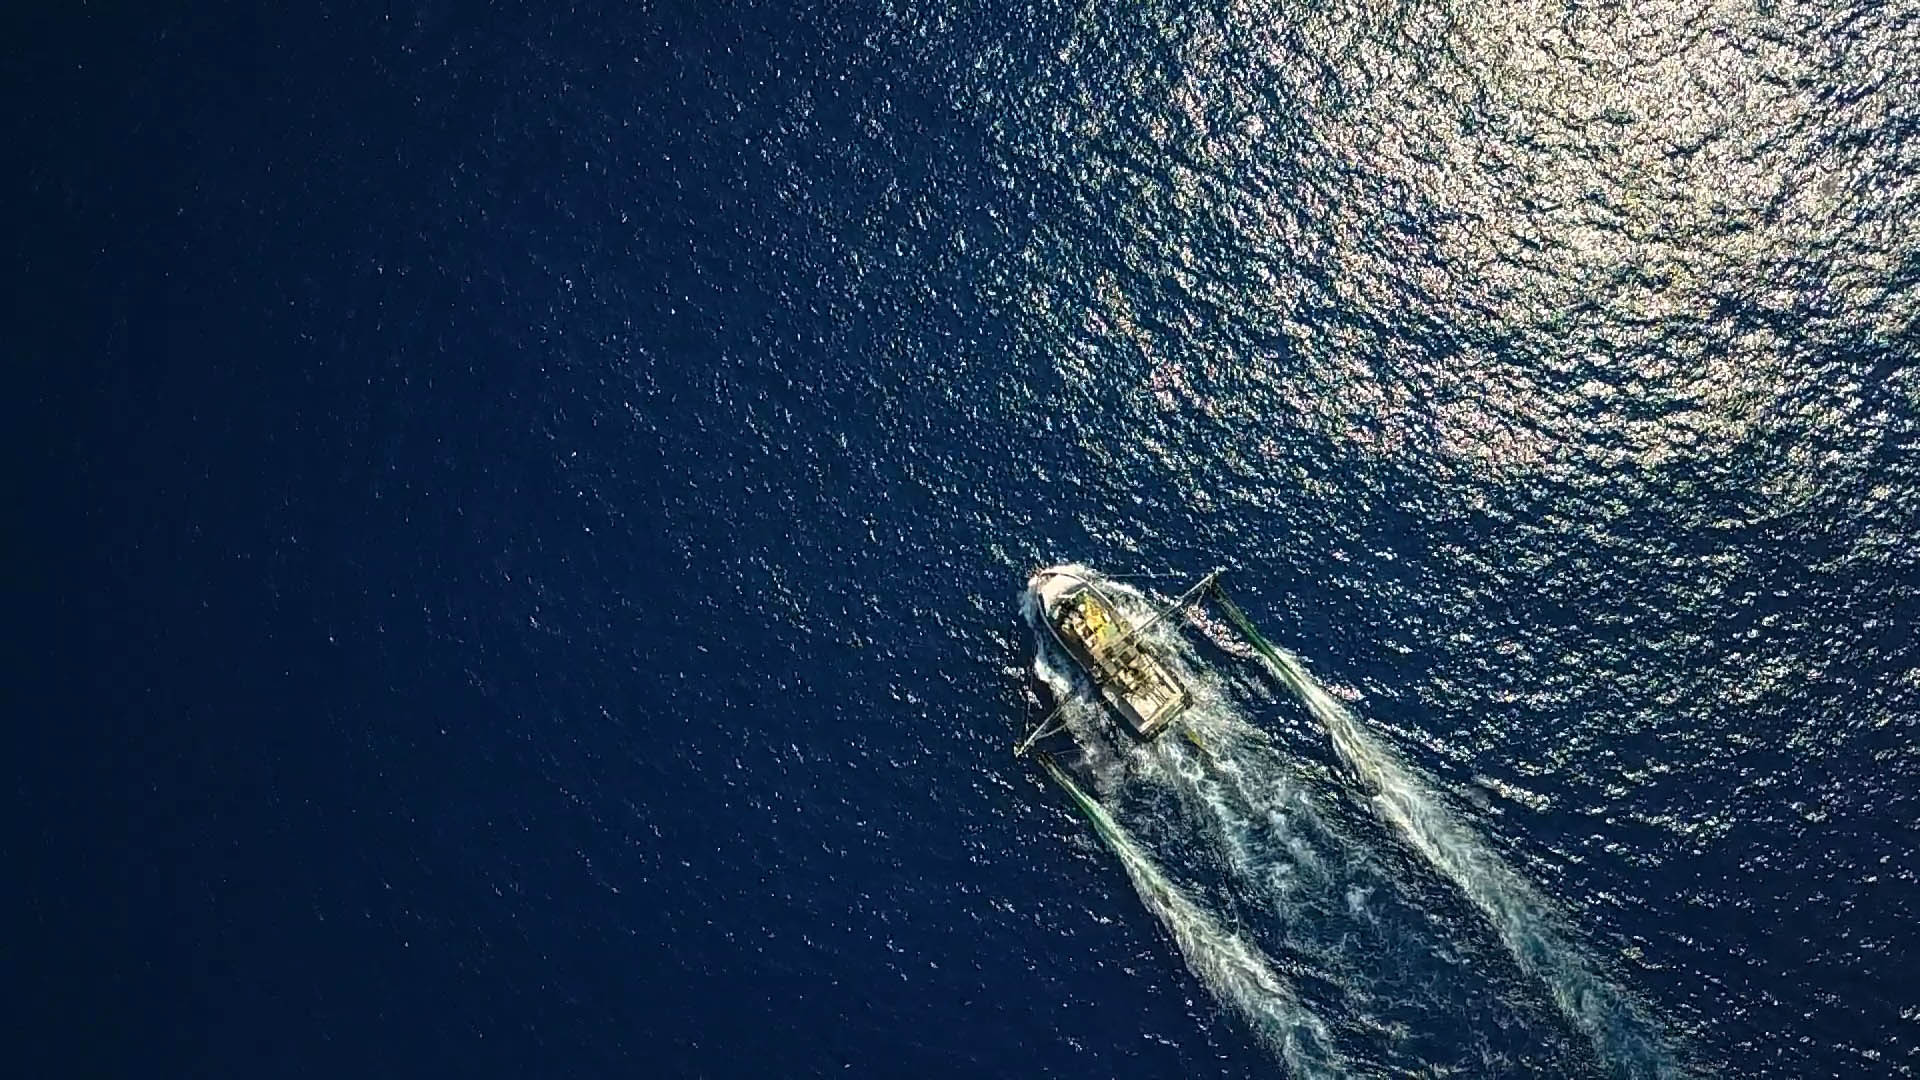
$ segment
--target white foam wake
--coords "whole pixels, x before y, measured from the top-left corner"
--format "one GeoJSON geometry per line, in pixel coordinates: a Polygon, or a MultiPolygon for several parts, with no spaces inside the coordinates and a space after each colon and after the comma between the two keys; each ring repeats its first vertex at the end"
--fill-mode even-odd
{"type": "MultiPolygon", "coordinates": [[[[1041,758],[1045,769],[1067,792],[1121,864],[1143,902],[1172,936],[1187,966],[1214,997],[1244,1021],[1271,1052],[1299,1076],[1334,1076],[1341,1072],[1326,1024],[1302,1003],[1258,947],[1223,925],[1218,918],[1176,885],[1099,800],[1081,790],[1071,777],[1049,758],[1041,758]]],[[[1023,596],[1023,610],[1038,638],[1034,670],[1064,704],[1062,718],[1081,749],[1082,761],[1104,793],[1111,793],[1146,774],[1170,780],[1180,774],[1178,752],[1167,752],[1167,739],[1146,745],[1118,745],[1100,735],[1103,712],[1090,701],[1075,701],[1075,681],[1042,626],[1033,595],[1023,596]]]]}
{"type": "Polygon", "coordinates": [[[1304,704],[1325,729],[1339,757],[1376,792],[1371,801],[1377,812],[1423,857],[1450,881],[1481,911],[1518,964],[1546,987],[1557,1008],[1590,1040],[1603,1060],[1624,1075],[1662,1077],[1681,1075],[1654,1028],[1623,993],[1594,972],[1577,947],[1556,932],[1554,914],[1525,881],[1445,810],[1439,801],[1389,749],[1371,737],[1311,675],[1297,655],[1273,645],[1265,654],[1267,666],[1304,704]]]}
{"type": "MultiPolygon", "coordinates": [[[[1296,655],[1268,641],[1229,604],[1226,612],[1245,632],[1266,669],[1300,700],[1327,733],[1338,757],[1375,793],[1369,802],[1377,814],[1481,912],[1521,969],[1544,985],[1555,1006],[1592,1044],[1603,1063],[1626,1076],[1665,1077],[1683,1074],[1657,1029],[1624,993],[1599,975],[1580,949],[1560,930],[1557,915],[1529,884],[1451,814],[1431,789],[1319,684],[1296,655]]],[[[1271,758],[1271,741],[1227,702],[1210,673],[1187,671],[1198,698],[1180,721],[1206,750],[1195,755],[1171,737],[1141,747],[1101,738],[1098,707],[1067,713],[1068,724],[1103,790],[1120,790],[1135,778],[1167,783],[1210,823],[1233,878],[1259,892],[1285,918],[1324,918],[1330,878],[1311,842],[1319,818],[1294,800],[1295,792],[1271,758]]],[[[1073,691],[1066,663],[1056,658],[1029,597],[1025,610],[1041,640],[1035,667],[1063,701],[1073,691]]],[[[1130,586],[1104,579],[1101,586],[1138,620],[1160,605],[1130,586]]],[[[1150,632],[1157,645],[1186,664],[1197,660],[1171,625],[1163,623],[1150,632]]],[[[1227,640],[1227,630],[1209,618],[1189,621],[1231,655],[1247,655],[1241,642],[1227,640]]],[[[1091,579],[1102,580],[1091,569],[1073,567],[1091,579]]]]}
{"type": "Polygon", "coordinates": [[[1239,1015],[1272,1051],[1299,1076],[1335,1076],[1337,1068],[1325,1024],[1302,1005],[1258,948],[1220,924],[1214,916],[1171,882],[1131,837],[1096,800],[1082,792],[1067,774],[1048,758],[1041,758],[1045,769],[1066,791],[1122,865],[1143,902],[1171,934],[1188,967],[1215,996],[1239,1015]]]}

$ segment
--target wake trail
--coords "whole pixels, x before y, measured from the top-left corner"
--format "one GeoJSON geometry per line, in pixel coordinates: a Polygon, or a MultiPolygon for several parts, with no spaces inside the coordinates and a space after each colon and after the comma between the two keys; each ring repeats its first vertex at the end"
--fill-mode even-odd
{"type": "Polygon", "coordinates": [[[1299,1076],[1338,1076],[1338,1062],[1325,1024],[1302,1005],[1259,949],[1225,927],[1173,883],[1096,800],[1085,794],[1051,757],[1043,753],[1038,758],[1047,772],[1065,791],[1123,867],[1142,900],[1172,936],[1188,966],[1207,988],[1254,1029],[1264,1043],[1299,1076]]]}
{"type": "Polygon", "coordinates": [[[1666,1077],[1682,1075],[1655,1029],[1623,993],[1593,972],[1577,948],[1554,931],[1554,914],[1523,879],[1449,814],[1389,748],[1375,740],[1312,676],[1298,656],[1269,642],[1224,594],[1216,594],[1225,611],[1253,643],[1271,673],[1295,694],[1325,729],[1338,756],[1376,792],[1371,804],[1421,856],[1450,880],[1482,912],[1522,969],[1544,985],[1558,1010],[1590,1040],[1603,1061],[1627,1076],[1666,1077]]]}
{"type": "MultiPolygon", "coordinates": [[[[1223,925],[1216,916],[1178,887],[1098,799],[1086,793],[1050,755],[1036,755],[1051,778],[1063,788],[1109,850],[1117,857],[1142,901],[1169,932],[1188,967],[1214,997],[1251,1027],[1259,1041],[1297,1076],[1338,1076],[1344,1072],[1326,1024],[1303,1003],[1258,947],[1223,925]]],[[[1105,795],[1116,792],[1149,775],[1168,776],[1167,757],[1151,752],[1164,743],[1121,748],[1100,735],[1105,718],[1099,706],[1089,702],[1083,707],[1066,706],[1062,717],[1080,750],[1081,763],[1105,795]]],[[[1038,645],[1033,669],[1063,703],[1073,699],[1075,678],[1050,646],[1032,593],[1022,597],[1022,610],[1036,630],[1038,645]]]]}

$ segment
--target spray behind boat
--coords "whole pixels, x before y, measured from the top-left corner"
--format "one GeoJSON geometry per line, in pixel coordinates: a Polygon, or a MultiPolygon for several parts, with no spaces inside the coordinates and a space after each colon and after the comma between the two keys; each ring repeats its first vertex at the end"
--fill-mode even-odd
{"type": "MultiPolygon", "coordinates": [[[[1197,617],[1196,601],[1210,598],[1251,650],[1228,649],[1229,654],[1259,661],[1266,672],[1306,704],[1325,730],[1343,766],[1367,791],[1366,803],[1418,853],[1482,912],[1520,968],[1541,982],[1561,1014],[1590,1039],[1602,1062],[1622,1076],[1672,1077],[1683,1072],[1656,1026],[1626,993],[1600,976],[1542,897],[1446,810],[1437,795],[1321,687],[1297,657],[1269,641],[1219,584],[1221,569],[1207,574],[1173,602],[1154,609],[1142,594],[1079,565],[1046,568],[1033,575],[1022,603],[1031,622],[1072,658],[1095,694],[1079,693],[1042,651],[1035,663],[1059,698],[1056,708],[1015,744],[1017,757],[1055,734],[1072,731],[1083,763],[1134,756],[1095,737],[1089,695],[1141,751],[1161,758],[1158,736],[1176,729],[1203,751],[1195,763],[1238,786],[1255,779],[1225,729],[1194,706],[1193,688],[1181,680],[1195,676],[1167,656],[1168,637],[1148,638],[1147,630],[1182,612],[1211,638],[1219,628],[1197,617]],[[1219,759],[1209,752],[1196,727],[1229,738],[1219,759]]],[[[1044,751],[1042,767],[1086,815],[1090,799],[1044,751]]],[[[1237,846],[1230,861],[1249,871],[1260,860],[1237,846]]],[[[1088,816],[1111,849],[1102,821],[1088,816]]]]}

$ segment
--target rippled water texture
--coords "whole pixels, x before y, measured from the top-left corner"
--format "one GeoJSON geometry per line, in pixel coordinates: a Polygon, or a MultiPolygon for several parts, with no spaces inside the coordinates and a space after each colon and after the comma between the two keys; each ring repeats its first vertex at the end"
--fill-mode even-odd
{"type": "Polygon", "coordinates": [[[1168,549],[1205,548],[1249,569],[1287,616],[1284,636],[1338,679],[1421,761],[1479,805],[1507,854],[1562,901],[1714,1064],[1731,1072],[1911,1069],[1918,1002],[1898,971],[1913,961],[1916,662],[1916,249],[1920,25],[1908,6],[1292,4],[1091,7],[963,36],[963,18],[918,17],[886,39],[950,78],[954,114],[987,126],[987,164],[1017,208],[987,224],[954,220],[926,188],[900,194],[937,219],[907,242],[957,254],[1012,233],[988,280],[995,310],[1020,328],[1015,347],[1054,366],[1061,396],[1034,406],[1034,422],[1094,463],[1059,494],[1119,506],[1087,513],[1089,531],[1160,563],[1168,549]],[[976,44],[943,65],[956,34],[976,44]]]}
{"type": "Polygon", "coordinates": [[[1687,1071],[1728,1076],[1913,1075],[1920,1060],[1920,148],[1920,10],[1895,3],[926,3],[475,7],[432,1],[376,11],[46,8],[5,73],[21,77],[19,354],[40,379],[25,518],[44,523],[45,670],[58,682],[27,729],[85,769],[26,768],[15,789],[53,888],[29,889],[49,1030],[105,1015],[127,1026],[49,1038],[47,1073],[224,1075],[1247,1076],[1287,1068],[1530,1078],[1687,1071]],[[1230,567],[1227,586],[1309,680],[1286,682],[1189,632],[1197,670],[1233,705],[1225,772],[1171,743],[1151,785],[1089,785],[1138,848],[1123,868],[1048,776],[1007,751],[1049,703],[1018,596],[1034,568],[1071,560],[1117,575],[1230,567]]]}

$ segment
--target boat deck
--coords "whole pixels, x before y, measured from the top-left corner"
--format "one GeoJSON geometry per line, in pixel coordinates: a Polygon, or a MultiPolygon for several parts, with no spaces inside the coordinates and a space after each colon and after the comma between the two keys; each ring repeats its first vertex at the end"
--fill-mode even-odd
{"type": "Polygon", "coordinates": [[[1052,620],[1057,636],[1088,672],[1100,693],[1120,714],[1134,735],[1151,740],[1185,707],[1189,696],[1126,620],[1093,588],[1085,585],[1061,598],[1052,620]]]}

